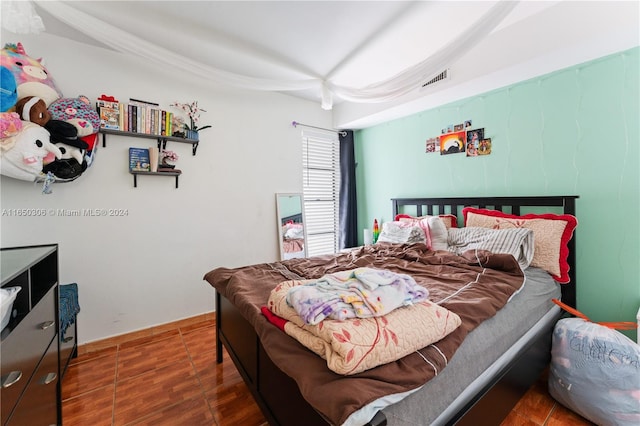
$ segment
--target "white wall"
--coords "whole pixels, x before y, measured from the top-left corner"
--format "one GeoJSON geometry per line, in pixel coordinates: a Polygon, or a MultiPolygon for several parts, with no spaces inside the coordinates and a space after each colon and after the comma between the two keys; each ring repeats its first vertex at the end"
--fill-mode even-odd
{"type": "Polygon", "coordinates": [[[0,240],[2,247],[59,242],[60,283],[78,282],[81,311],[79,318],[79,344],[85,343],[196,315],[214,310],[214,290],[202,278],[205,273],[218,266],[232,267],[276,260],[278,256],[275,192],[300,192],[302,187],[300,130],[291,126],[292,120],[324,127],[331,126],[331,115],[314,103],[281,94],[240,91],[217,87],[188,75],[172,73],[170,67],[161,67],[119,54],[48,35],[18,37],[2,31],[2,43],[21,41],[30,57],[42,57],[65,97],[85,95],[94,100],[104,93],[126,102],[129,97],[155,101],[167,110],[172,101],[188,102],[196,99],[207,112],[202,114],[202,124],[213,124],[213,128],[202,131],[197,156],[191,156],[191,145],[169,142],[168,148],[180,154],[177,165],[183,172],[176,190],[173,177],[138,176],[138,188],[133,188],[133,178],[128,172],[128,150],[130,146],[147,147],[154,143],[151,139],[108,136],[106,148],[100,147],[94,164],[75,182],[54,185],[53,194],[43,195],[39,185],[2,176],[0,183],[0,208],[87,209],[91,208],[126,209],[129,213],[123,217],[14,217],[3,215],[0,224],[0,240]]]}

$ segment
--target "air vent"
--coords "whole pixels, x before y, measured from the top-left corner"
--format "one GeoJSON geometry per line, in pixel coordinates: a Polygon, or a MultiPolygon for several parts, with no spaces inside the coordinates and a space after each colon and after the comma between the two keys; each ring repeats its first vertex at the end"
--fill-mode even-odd
{"type": "Polygon", "coordinates": [[[443,81],[447,80],[450,78],[450,74],[449,69],[447,69],[442,72],[433,78],[422,85],[422,88],[424,88],[440,82],[443,81]]]}

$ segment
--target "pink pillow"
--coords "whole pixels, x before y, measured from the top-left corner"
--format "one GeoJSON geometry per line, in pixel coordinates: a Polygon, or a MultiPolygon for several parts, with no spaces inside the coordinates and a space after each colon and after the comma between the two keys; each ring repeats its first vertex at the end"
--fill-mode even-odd
{"type": "Polygon", "coordinates": [[[551,214],[528,214],[520,216],[504,213],[500,211],[465,207],[463,213],[465,226],[472,227],[480,227],[496,229],[503,229],[523,227],[533,230],[535,250],[531,266],[539,267],[550,273],[558,283],[568,283],[570,279],[568,274],[569,268],[567,261],[569,251],[567,244],[572,237],[574,230],[577,226],[577,220],[575,216],[565,214],[561,215],[551,214]]]}

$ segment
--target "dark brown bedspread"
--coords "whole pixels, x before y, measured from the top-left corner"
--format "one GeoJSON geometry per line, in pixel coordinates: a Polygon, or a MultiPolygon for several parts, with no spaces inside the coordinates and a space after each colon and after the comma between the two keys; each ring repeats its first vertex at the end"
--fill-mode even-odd
{"type": "Polygon", "coordinates": [[[429,251],[424,244],[398,245],[380,243],[345,253],[254,265],[234,269],[218,268],[207,273],[204,278],[240,310],[243,315],[254,327],[268,355],[281,370],[296,380],[304,398],[332,424],[342,424],[350,414],[382,396],[412,390],[428,381],[444,368],[468,333],[484,320],[493,316],[524,283],[524,275],[512,255],[468,252],[460,256],[445,252],[429,251]],[[267,321],[259,310],[265,305],[272,288],[282,281],[301,278],[312,279],[331,273],[363,266],[379,268],[412,275],[417,282],[430,290],[429,299],[458,314],[462,320],[461,326],[442,340],[402,359],[348,377],[335,374],[326,366],[326,362],[267,321]]]}

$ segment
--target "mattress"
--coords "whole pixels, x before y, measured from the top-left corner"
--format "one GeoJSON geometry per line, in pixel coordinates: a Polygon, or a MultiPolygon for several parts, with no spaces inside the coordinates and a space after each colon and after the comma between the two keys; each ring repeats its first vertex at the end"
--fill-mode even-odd
{"type": "Polygon", "coordinates": [[[471,398],[488,382],[490,374],[483,374],[486,370],[497,371],[509,362],[537,331],[556,322],[561,310],[550,299],[560,297],[560,286],[544,271],[537,268],[528,268],[525,272],[525,285],[495,316],[485,321],[469,334],[443,371],[419,389],[412,392],[387,396],[371,403],[351,415],[344,426],[367,423],[379,409],[386,415],[388,426],[442,425],[468,403],[471,398]]]}

